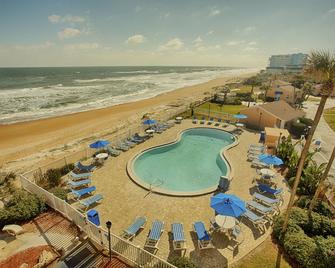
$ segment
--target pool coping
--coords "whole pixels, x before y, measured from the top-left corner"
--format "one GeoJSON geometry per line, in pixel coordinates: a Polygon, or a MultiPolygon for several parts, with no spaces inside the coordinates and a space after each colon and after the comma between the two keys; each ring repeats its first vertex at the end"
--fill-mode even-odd
{"type": "Polygon", "coordinates": [[[234,138],[235,141],[227,146],[223,147],[220,151],[220,156],[227,166],[227,176],[231,181],[233,178],[234,170],[231,164],[227,155],[227,151],[239,144],[238,137],[229,131],[213,126],[198,126],[194,127],[189,127],[182,130],[178,132],[176,137],[173,141],[152,146],[138,152],[133,156],[130,159],[127,163],[126,168],[127,174],[130,179],[139,186],[144,189],[154,193],[170,196],[179,197],[191,197],[209,194],[217,190],[218,185],[197,191],[187,192],[172,191],[168,190],[158,187],[153,187],[146,183],[142,180],[138,178],[133,170],[134,163],[138,157],[147,151],[156,148],[170,145],[176,143],[180,141],[183,133],[186,131],[193,129],[205,128],[212,129],[216,129],[231,134],[234,138]]]}

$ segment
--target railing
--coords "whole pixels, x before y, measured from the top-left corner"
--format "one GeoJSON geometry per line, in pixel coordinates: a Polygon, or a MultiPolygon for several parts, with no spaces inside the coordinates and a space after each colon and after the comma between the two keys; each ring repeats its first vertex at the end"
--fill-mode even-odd
{"type": "MultiPolygon", "coordinates": [[[[20,175],[21,184],[24,189],[39,196],[44,199],[47,204],[55,210],[61,213],[65,217],[77,225],[81,230],[85,232],[90,239],[100,245],[107,249],[109,245],[108,240],[107,231],[100,226],[97,226],[87,220],[86,216],[65,201],[55,196],[51,193],[40,187],[28,179],[24,175],[20,175]]],[[[131,243],[112,233],[111,236],[111,247],[113,251],[122,257],[131,262],[139,267],[150,268],[148,267],[167,268],[175,268],[175,266],[160,258],[131,243]]],[[[34,174],[41,171],[38,169],[28,173],[34,174]]]]}

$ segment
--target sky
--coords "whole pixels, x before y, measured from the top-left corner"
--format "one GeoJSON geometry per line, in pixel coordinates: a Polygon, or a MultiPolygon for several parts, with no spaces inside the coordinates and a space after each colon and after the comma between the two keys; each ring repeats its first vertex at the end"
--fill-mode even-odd
{"type": "Polygon", "coordinates": [[[335,0],[219,0],[215,1],[193,0],[95,0],[42,0],[38,1],[0,0],[0,66],[5,67],[46,66],[118,66],[135,65],[139,66],[156,65],[260,67],[266,67],[270,55],[303,52],[307,53],[314,49],[335,49],[335,0]]]}

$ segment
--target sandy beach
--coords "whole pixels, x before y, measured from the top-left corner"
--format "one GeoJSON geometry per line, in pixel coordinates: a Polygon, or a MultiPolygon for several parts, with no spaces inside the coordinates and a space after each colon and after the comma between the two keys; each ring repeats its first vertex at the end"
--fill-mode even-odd
{"type": "Polygon", "coordinates": [[[214,87],[238,80],[243,77],[251,76],[253,73],[247,74],[221,77],[201,84],[182,88],[159,95],[155,97],[134,102],[122,104],[110,107],[45,119],[38,120],[7,125],[0,125],[0,168],[7,170],[18,170],[30,167],[38,162],[39,164],[49,161],[55,157],[59,158],[62,153],[66,153],[87,145],[87,141],[96,137],[100,137],[114,129],[119,129],[135,122],[138,124],[143,115],[150,112],[156,118],[167,112],[171,113],[176,110],[181,110],[187,107],[191,103],[195,101],[200,100],[212,93],[214,87]]]}

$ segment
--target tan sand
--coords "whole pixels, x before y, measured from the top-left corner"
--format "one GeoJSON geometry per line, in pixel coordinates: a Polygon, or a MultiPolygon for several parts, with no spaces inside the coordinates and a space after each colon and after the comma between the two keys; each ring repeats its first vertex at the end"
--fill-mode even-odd
{"type": "Polygon", "coordinates": [[[72,146],[77,148],[86,137],[98,136],[109,131],[117,126],[128,124],[135,121],[139,122],[140,118],[147,112],[161,112],[170,109],[170,110],[177,109],[176,107],[186,107],[192,102],[202,99],[213,91],[213,87],[237,80],[243,77],[251,75],[251,73],[232,77],[227,76],[212,80],[208,82],[175,90],[152,98],[91,111],[83,112],[51,118],[27,122],[17,123],[9,125],[0,125],[0,168],[7,169],[13,169],[22,168],[25,162],[26,169],[38,161],[50,160],[50,152],[55,152],[58,145],[59,153],[64,153],[72,146]],[[21,160],[25,157],[25,161],[21,160]]]}

